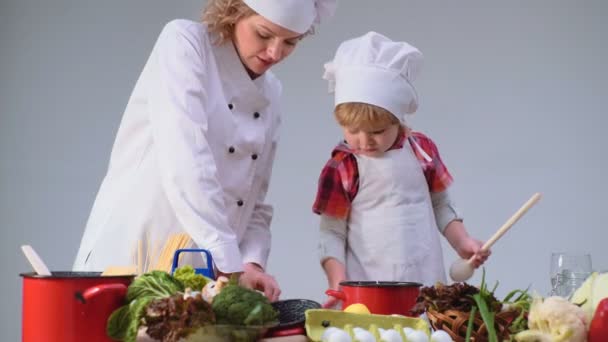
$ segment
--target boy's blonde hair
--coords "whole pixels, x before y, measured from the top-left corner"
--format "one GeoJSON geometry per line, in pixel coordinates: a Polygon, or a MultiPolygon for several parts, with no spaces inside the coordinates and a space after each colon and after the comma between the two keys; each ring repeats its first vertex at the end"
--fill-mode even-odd
{"type": "Polygon", "coordinates": [[[209,32],[217,34],[219,37],[215,43],[221,44],[232,39],[236,23],[241,20],[257,13],[241,0],[209,0],[203,12],[202,21],[207,24],[208,30],[209,32]]]}
{"type": "Polygon", "coordinates": [[[368,131],[374,131],[383,129],[393,124],[401,124],[400,120],[394,115],[392,113],[381,107],[370,104],[357,102],[348,102],[337,105],[334,110],[334,115],[337,121],[341,126],[368,131]]]}

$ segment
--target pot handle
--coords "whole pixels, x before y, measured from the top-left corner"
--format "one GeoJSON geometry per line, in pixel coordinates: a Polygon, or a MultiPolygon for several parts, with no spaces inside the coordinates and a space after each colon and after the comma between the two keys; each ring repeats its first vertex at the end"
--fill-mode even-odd
{"type": "Polygon", "coordinates": [[[127,292],[127,287],[125,284],[117,283],[113,283],[111,284],[106,284],[96,285],[91,287],[87,289],[83,292],[78,291],[75,294],[76,299],[80,301],[84,304],[87,301],[92,299],[104,293],[111,292],[116,292],[117,296],[122,297],[126,296],[127,292]]]}
{"type": "Polygon", "coordinates": [[[336,298],[342,301],[344,301],[346,300],[346,296],[344,292],[337,290],[336,290],[329,289],[324,292],[329,296],[331,296],[336,298]]]}

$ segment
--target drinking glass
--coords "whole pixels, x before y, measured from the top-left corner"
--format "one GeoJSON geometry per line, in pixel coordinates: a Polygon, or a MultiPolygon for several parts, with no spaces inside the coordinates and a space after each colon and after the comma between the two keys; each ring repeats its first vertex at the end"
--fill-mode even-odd
{"type": "Polygon", "coordinates": [[[590,254],[576,254],[560,252],[555,252],[551,254],[550,268],[551,290],[550,295],[562,296],[569,299],[577,288],[578,289],[592,272],[592,264],[590,254]]]}

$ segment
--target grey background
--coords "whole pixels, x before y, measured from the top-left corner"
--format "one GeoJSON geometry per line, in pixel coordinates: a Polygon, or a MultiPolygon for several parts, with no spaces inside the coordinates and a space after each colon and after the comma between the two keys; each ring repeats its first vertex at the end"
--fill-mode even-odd
{"type": "MultiPolygon", "coordinates": [[[[500,280],[499,294],[530,285],[544,295],[549,289],[548,267],[550,251],[591,252],[596,269],[608,269],[605,174],[608,164],[602,136],[606,127],[605,110],[608,49],[606,42],[608,4],[604,1],[527,0],[511,1],[377,1],[343,0],[335,17],[302,43],[291,57],[274,70],[284,83],[284,127],[268,199],[276,205],[269,271],[275,274],[283,289],[283,298],[307,298],[323,301],[326,283],[316,258],[317,217],[311,213],[317,177],[340,133],[332,118],[332,101],[321,78],[322,64],[331,58],[340,41],[374,30],[419,47],[425,56],[425,68],[416,83],[421,97],[420,111],[411,119],[413,127],[433,137],[456,181],[452,191],[465,215],[465,222],[472,235],[485,240],[537,190],[545,196],[493,249],[494,253],[486,265],[488,281],[500,280]]],[[[201,1],[68,1],[1,0],[0,7],[0,259],[2,263],[0,341],[16,341],[20,338],[21,279],[17,274],[30,270],[18,246],[30,243],[54,271],[70,269],[92,203],[107,166],[111,146],[130,92],[163,24],[174,18],[198,18],[201,1]]],[[[456,258],[444,243],[447,266],[456,258]]],[[[478,271],[471,282],[475,284],[480,280],[478,271]]]]}

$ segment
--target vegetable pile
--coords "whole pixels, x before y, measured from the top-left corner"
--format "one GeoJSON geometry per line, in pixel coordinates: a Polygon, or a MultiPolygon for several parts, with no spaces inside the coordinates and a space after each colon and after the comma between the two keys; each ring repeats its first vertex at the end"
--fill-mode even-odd
{"type": "Polygon", "coordinates": [[[530,310],[531,300],[527,290],[512,290],[501,302],[493,295],[499,283],[497,282],[491,291],[485,281],[485,269],[480,287],[476,287],[466,283],[457,283],[450,285],[446,285],[439,283],[431,287],[423,287],[415,305],[412,311],[417,315],[429,311],[435,311],[441,313],[451,310],[468,313],[469,317],[465,340],[470,342],[476,315],[480,315],[486,327],[489,342],[498,342],[497,326],[496,317],[499,313],[510,312],[514,318],[508,322],[509,339],[513,341],[516,334],[527,328],[527,315],[530,310]]]}
{"type": "Polygon", "coordinates": [[[494,292],[498,283],[490,291],[486,285],[484,272],[480,288],[464,283],[457,283],[450,285],[437,284],[432,287],[423,287],[413,311],[418,314],[434,311],[439,312],[453,310],[469,313],[468,325],[465,340],[470,342],[474,317],[479,313],[487,329],[487,338],[489,342],[498,342],[495,319],[497,315],[506,312],[513,312],[515,319],[508,321],[509,341],[530,342],[608,342],[608,273],[601,274],[593,273],[574,294],[570,299],[557,296],[544,298],[538,295],[530,296],[527,290],[514,290],[501,301],[495,299],[494,292]]]}
{"type": "Polygon", "coordinates": [[[177,342],[203,328],[217,324],[227,324],[243,326],[264,325],[276,321],[278,314],[270,304],[267,298],[256,291],[244,288],[238,285],[235,279],[229,281],[224,276],[215,281],[195,273],[194,269],[188,265],[177,269],[173,276],[163,271],[151,271],[136,278],[128,288],[126,298],[127,304],[114,311],[107,321],[107,335],[116,341],[135,342],[140,329],[144,329],[148,336],[163,342],[177,342]]]}
{"type": "Polygon", "coordinates": [[[516,340],[520,342],[536,341],[569,342],[603,342],[608,341],[608,273],[599,274],[594,271],[588,278],[575,292],[570,300],[556,296],[545,298],[538,297],[533,301],[529,316],[528,329],[516,335],[516,340]]]}

